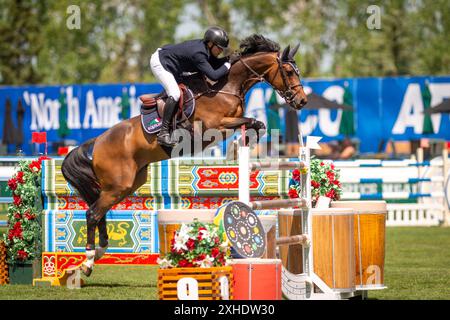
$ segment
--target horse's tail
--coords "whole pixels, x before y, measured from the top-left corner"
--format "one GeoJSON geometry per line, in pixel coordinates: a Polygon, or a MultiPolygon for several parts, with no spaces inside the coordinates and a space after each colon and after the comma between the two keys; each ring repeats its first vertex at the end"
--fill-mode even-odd
{"type": "Polygon", "coordinates": [[[93,145],[96,138],[94,138],[87,141],[80,146],[72,150],[65,158],[61,166],[61,170],[64,177],[70,184],[73,187],[77,190],[79,194],[87,203],[90,207],[99,197],[100,191],[100,185],[93,169],[92,160],[89,158],[88,153],[93,145]]]}

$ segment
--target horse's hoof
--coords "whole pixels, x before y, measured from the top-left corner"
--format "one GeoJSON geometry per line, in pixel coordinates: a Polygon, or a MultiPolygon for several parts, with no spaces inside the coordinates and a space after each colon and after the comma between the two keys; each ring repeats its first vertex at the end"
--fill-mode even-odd
{"type": "Polygon", "coordinates": [[[93,270],[93,268],[88,266],[84,263],[83,262],[80,268],[84,275],[88,277],[90,276],[93,270]]]}
{"type": "Polygon", "coordinates": [[[97,261],[98,260],[105,254],[108,247],[108,245],[105,247],[96,248],[95,251],[94,261],[97,261]]]}

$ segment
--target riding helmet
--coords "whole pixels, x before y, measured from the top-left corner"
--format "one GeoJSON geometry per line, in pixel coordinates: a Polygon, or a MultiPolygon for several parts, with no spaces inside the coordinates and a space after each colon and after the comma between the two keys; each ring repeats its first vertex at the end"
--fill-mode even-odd
{"type": "Polygon", "coordinates": [[[224,50],[228,48],[229,40],[228,36],[226,32],[226,31],[219,27],[211,27],[205,32],[203,41],[206,42],[210,41],[219,47],[224,50]]]}

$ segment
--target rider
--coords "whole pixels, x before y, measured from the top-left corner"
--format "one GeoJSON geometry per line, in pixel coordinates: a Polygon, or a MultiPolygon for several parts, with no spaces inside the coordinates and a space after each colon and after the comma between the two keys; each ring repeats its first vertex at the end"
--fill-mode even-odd
{"type": "Polygon", "coordinates": [[[176,142],[172,141],[169,130],[169,125],[177,109],[177,103],[181,94],[178,85],[181,81],[182,75],[191,73],[199,72],[214,81],[218,80],[229,72],[231,66],[227,57],[219,59],[218,57],[224,50],[228,49],[229,39],[227,33],[221,27],[210,27],[205,33],[203,39],[190,40],[178,44],[168,45],[157,49],[155,53],[151,56],[150,63],[151,69],[154,75],[163,86],[168,96],[163,116],[162,126],[157,138],[158,143],[166,146],[173,147],[176,142]]]}

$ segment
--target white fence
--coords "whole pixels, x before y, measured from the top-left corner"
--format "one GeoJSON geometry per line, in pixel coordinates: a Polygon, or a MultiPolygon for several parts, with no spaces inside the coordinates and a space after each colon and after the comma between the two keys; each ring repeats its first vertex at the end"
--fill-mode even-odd
{"type": "Polygon", "coordinates": [[[448,154],[445,150],[442,156],[425,163],[418,154],[419,161],[413,160],[389,161],[373,160],[335,161],[335,166],[341,170],[341,181],[343,185],[343,193],[342,200],[353,200],[357,199],[366,200],[372,199],[389,200],[404,200],[400,203],[388,203],[387,226],[427,226],[450,225],[450,178],[448,154]],[[408,200],[415,203],[402,203],[408,200]]]}

